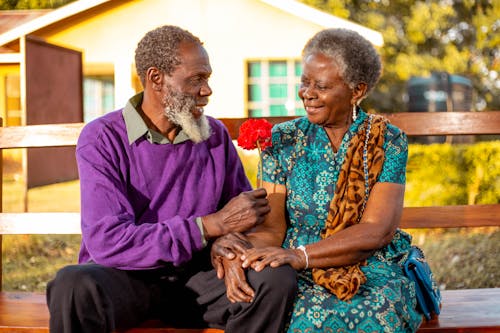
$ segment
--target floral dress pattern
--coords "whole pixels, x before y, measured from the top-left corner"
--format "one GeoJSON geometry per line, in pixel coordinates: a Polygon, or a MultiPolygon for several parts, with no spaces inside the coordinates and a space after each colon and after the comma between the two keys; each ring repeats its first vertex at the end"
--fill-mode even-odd
{"type": "MultiPolygon", "coordinates": [[[[340,301],[337,297],[313,282],[310,270],[299,272],[299,290],[288,327],[288,333],[338,332],[415,332],[421,322],[421,315],[415,310],[416,302],[414,286],[403,274],[401,263],[410,246],[411,238],[404,232],[398,229],[392,242],[369,258],[366,266],[361,267],[368,281],[362,285],[358,293],[348,302],[340,301]]],[[[286,205],[289,225],[283,246],[287,248],[310,244],[321,240],[320,232],[324,227],[340,169],[350,140],[368,115],[361,111],[345,135],[338,151],[334,152],[324,129],[317,125],[311,123],[304,117],[273,126],[272,146],[263,152],[263,181],[286,185],[287,190],[286,205]]],[[[389,124],[385,137],[384,148],[386,155],[382,171],[378,181],[404,184],[407,158],[407,142],[406,135],[396,127],[389,124]]]]}

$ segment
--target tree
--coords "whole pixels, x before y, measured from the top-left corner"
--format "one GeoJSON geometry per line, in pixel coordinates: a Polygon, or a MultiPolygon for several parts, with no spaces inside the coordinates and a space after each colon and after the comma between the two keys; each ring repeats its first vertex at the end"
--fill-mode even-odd
{"type": "Polygon", "coordinates": [[[330,13],[353,21],[382,33],[385,45],[380,49],[384,65],[384,72],[380,82],[369,98],[364,103],[365,108],[372,108],[381,112],[408,111],[405,100],[407,80],[412,76],[427,76],[433,71],[442,71],[467,77],[472,80],[475,99],[472,108],[478,110],[500,110],[500,0],[442,0],[438,1],[392,0],[301,0],[305,3],[330,13]]]}
{"type": "Polygon", "coordinates": [[[64,5],[71,2],[76,0],[0,0],[0,10],[10,10],[33,9],[53,9],[64,5]]]}

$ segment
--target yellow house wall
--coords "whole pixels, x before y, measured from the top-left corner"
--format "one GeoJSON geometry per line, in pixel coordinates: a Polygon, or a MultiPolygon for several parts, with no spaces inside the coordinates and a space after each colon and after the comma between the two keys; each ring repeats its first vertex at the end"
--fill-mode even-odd
{"type": "Polygon", "coordinates": [[[20,75],[20,69],[19,65],[15,64],[0,64],[0,116],[3,120],[3,126],[7,125],[6,121],[7,113],[7,109],[6,80],[6,76],[11,75],[20,75]]]}
{"type": "Polygon", "coordinates": [[[257,0],[144,0],[142,1],[116,1],[116,7],[108,11],[81,18],[77,25],[68,25],[63,29],[58,31],[54,29],[45,37],[50,42],[78,49],[84,51],[84,68],[88,73],[94,68],[112,68],[109,64],[126,62],[133,65],[134,51],[138,41],[148,31],[156,27],[166,24],[178,25],[190,31],[201,38],[210,56],[213,73],[210,82],[213,92],[210,102],[206,109],[206,113],[216,117],[246,117],[245,103],[246,95],[246,59],[299,58],[302,47],[309,38],[322,27],[298,17],[291,15],[257,0]]]}

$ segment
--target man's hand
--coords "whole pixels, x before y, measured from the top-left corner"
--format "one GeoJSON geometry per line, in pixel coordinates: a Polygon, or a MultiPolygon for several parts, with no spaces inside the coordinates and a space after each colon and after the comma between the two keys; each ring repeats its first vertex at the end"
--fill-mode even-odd
{"type": "Polygon", "coordinates": [[[231,303],[242,302],[251,302],[255,296],[254,291],[246,281],[245,271],[242,267],[241,260],[237,258],[230,260],[223,257],[222,262],[225,274],[224,275],[225,279],[226,291],[227,297],[231,303]]]}
{"type": "Polygon", "coordinates": [[[233,232],[244,232],[265,221],[265,217],[270,211],[270,207],[266,197],[267,193],[265,189],[261,188],[253,191],[244,192],[230,200],[222,209],[215,213],[202,217],[202,221],[206,239],[210,239],[233,232]]]}
{"type": "Polygon", "coordinates": [[[230,260],[234,259],[240,256],[247,250],[253,247],[253,246],[243,234],[237,233],[231,233],[224,236],[219,237],[213,244],[211,250],[211,256],[212,264],[215,269],[217,273],[217,277],[220,279],[224,278],[224,270],[222,262],[223,258],[230,260]]]}
{"type": "Polygon", "coordinates": [[[212,263],[217,273],[217,278],[225,280],[227,298],[233,303],[238,302],[251,302],[254,296],[254,291],[249,285],[246,280],[245,271],[242,267],[242,263],[240,257],[246,250],[251,248],[252,244],[247,240],[245,236],[239,233],[232,233],[219,237],[213,244],[211,250],[211,255],[212,263]]]}

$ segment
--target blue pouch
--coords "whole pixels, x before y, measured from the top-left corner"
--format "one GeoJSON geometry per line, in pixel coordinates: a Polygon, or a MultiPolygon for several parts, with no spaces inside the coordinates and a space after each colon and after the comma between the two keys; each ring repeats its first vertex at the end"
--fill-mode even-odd
{"type": "Polygon", "coordinates": [[[438,287],[435,281],[431,270],[425,258],[423,251],[416,246],[411,246],[406,262],[404,264],[404,271],[407,277],[415,283],[417,302],[417,307],[421,313],[425,316],[426,320],[430,320],[433,315],[439,315],[441,304],[441,295],[438,287]]]}

